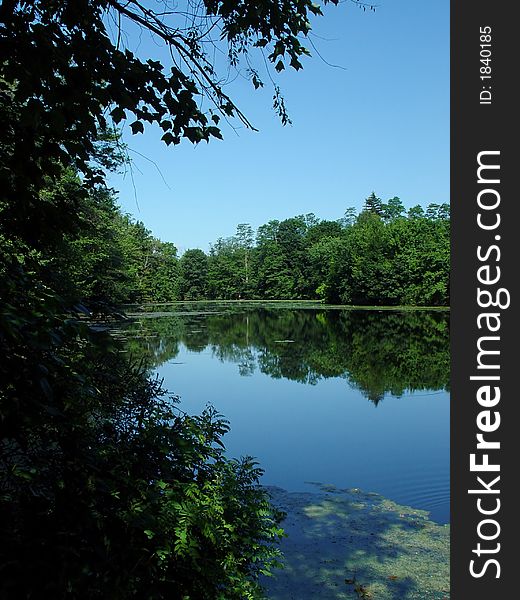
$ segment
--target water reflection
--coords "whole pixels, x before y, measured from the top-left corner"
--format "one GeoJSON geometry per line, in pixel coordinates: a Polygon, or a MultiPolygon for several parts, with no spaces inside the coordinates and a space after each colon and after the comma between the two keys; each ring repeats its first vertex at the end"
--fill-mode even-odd
{"type": "Polygon", "coordinates": [[[445,524],[449,519],[449,313],[440,311],[377,311],[268,307],[238,305],[179,306],[174,314],[149,317],[143,315],[126,327],[127,347],[136,360],[143,360],[164,379],[165,387],[180,396],[183,410],[198,414],[209,401],[230,420],[231,430],[224,440],[230,456],[254,455],[265,470],[263,483],[301,492],[309,488],[305,482],[312,481],[379,493],[399,503],[430,511],[433,519],[445,524]]]}
{"type": "Polygon", "coordinates": [[[376,405],[388,394],[401,397],[405,392],[425,390],[449,390],[449,312],[405,311],[321,310],[317,309],[299,310],[252,308],[219,310],[216,306],[213,311],[185,310],[170,315],[139,319],[127,327],[128,349],[137,359],[143,359],[150,368],[156,368],[178,356],[181,343],[190,351],[199,353],[209,350],[221,361],[237,364],[240,376],[250,376],[257,371],[277,379],[281,378],[313,385],[322,379],[342,377],[376,405]]]}

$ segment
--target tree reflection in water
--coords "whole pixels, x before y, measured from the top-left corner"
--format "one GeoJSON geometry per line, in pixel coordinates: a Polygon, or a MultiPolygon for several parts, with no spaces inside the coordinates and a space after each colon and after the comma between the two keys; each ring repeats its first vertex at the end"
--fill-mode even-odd
{"type": "Polygon", "coordinates": [[[168,315],[140,317],[125,326],[127,350],[136,360],[143,361],[151,370],[178,356],[181,344],[194,353],[209,350],[220,360],[237,364],[240,375],[249,376],[257,370],[274,378],[283,378],[309,384],[331,377],[344,378],[377,405],[387,393],[398,397],[407,392],[426,390],[448,390],[450,373],[449,334],[449,311],[399,311],[307,308],[262,307],[251,305],[214,305],[202,311],[200,305],[182,306],[168,315]]]}

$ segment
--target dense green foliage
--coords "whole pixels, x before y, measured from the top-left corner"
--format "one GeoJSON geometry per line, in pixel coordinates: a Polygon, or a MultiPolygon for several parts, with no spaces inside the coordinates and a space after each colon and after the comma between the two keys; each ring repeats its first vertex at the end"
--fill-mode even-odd
{"type": "MultiPolygon", "coordinates": [[[[156,124],[167,145],[220,138],[219,117],[235,118],[249,127],[249,121],[221,88],[221,77],[206,55],[207,41],[218,33],[233,67],[251,50],[257,49],[278,72],[287,66],[298,70],[307,51],[299,39],[310,31],[308,16],[322,12],[312,1],[268,0],[262,12],[254,2],[205,2],[197,7],[112,0],[4,0],[0,6],[0,120],[3,126],[0,147],[0,407],[0,548],[0,595],[4,598],[119,598],[238,599],[259,597],[257,577],[277,557],[278,518],[258,484],[259,470],[249,458],[239,462],[224,458],[221,439],[228,424],[210,411],[196,418],[182,414],[154,381],[128,362],[102,324],[111,316],[110,306],[126,301],[169,299],[175,294],[196,296],[205,292],[204,276],[196,286],[194,277],[207,260],[203,253],[186,253],[177,266],[174,246],[157,242],[142,225],[121,216],[105,183],[106,172],[121,161],[109,125],[127,120],[134,134],[156,124]],[[138,42],[139,27],[172,52],[170,68],[123,45],[131,37],[138,42]],[[106,25],[116,23],[113,39],[106,25]],[[186,11],[191,14],[191,25],[186,27],[186,11]]],[[[275,85],[273,103],[283,122],[288,120],[283,99],[275,85]]],[[[263,84],[253,67],[248,72],[255,88],[263,84]]]]}
{"type": "Polygon", "coordinates": [[[177,294],[177,250],[173,244],[159,241],[140,221],[134,221],[119,211],[114,202],[114,194],[107,190],[96,190],[93,198],[90,194],[80,206],[79,213],[83,227],[80,234],[64,236],[65,248],[51,258],[60,263],[55,266],[57,271],[67,274],[68,278],[74,285],[73,294],[91,303],[108,302],[115,303],[153,301],[159,302],[169,300],[177,294]]]}
{"type": "Polygon", "coordinates": [[[169,245],[160,246],[141,224],[133,224],[114,209],[110,193],[100,187],[86,191],[77,177],[65,169],[60,179],[40,191],[42,201],[74,206],[75,212],[62,215],[61,238],[50,234],[34,239],[13,234],[7,218],[1,220],[0,289],[2,302],[0,345],[3,359],[0,371],[1,436],[0,483],[0,595],[4,598],[253,598],[261,594],[256,579],[278,555],[273,545],[279,537],[278,518],[257,482],[261,472],[250,458],[234,462],[224,456],[222,438],[229,425],[210,409],[199,417],[190,417],[175,408],[176,399],[165,395],[157,381],[149,380],[142,368],[126,361],[117,342],[108,335],[103,321],[110,317],[109,306],[126,289],[134,293],[153,294],[165,262],[160,256],[175,254],[169,245]],[[135,265],[135,271],[121,272],[122,264],[135,265]],[[93,320],[94,312],[102,321],[93,320]]]}
{"type": "Polygon", "coordinates": [[[4,437],[2,464],[2,546],[1,589],[3,598],[58,597],[89,598],[218,598],[225,589],[225,598],[256,597],[258,590],[254,580],[259,570],[267,568],[274,555],[270,546],[280,532],[263,491],[256,484],[259,472],[251,460],[230,461],[223,456],[221,437],[228,424],[210,411],[199,417],[190,417],[174,409],[171,399],[163,399],[159,386],[104,351],[97,356],[77,354],[65,367],[77,369],[77,376],[89,379],[73,386],[66,370],[59,379],[55,368],[49,386],[24,406],[23,422],[31,430],[24,440],[17,439],[24,430],[16,421],[23,417],[12,411],[4,411],[4,418],[16,428],[11,436],[4,437]]]}
{"type": "Polygon", "coordinates": [[[257,370],[274,378],[283,378],[310,384],[329,377],[343,377],[376,404],[388,393],[399,396],[408,391],[449,389],[450,372],[449,311],[422,311],[341,310],[302,306],[293,308],[278,305],[216,304],[196,305],[177,305],[172,315],[138,319],[125,328],[126,347],[133,356],[138,357],[148,366],[155,368],[178,355],[181,343],[194,352],[212,351],[221,360],[236,363],[241,374],[248,375],[257,370]]]}
{"type": "Polygon", "coordinates": [[[246,247],[238,235],[227,240],[220,240],[212,247],[209,258],[208,283],[211,299],[322,299],[329,303],[363,305],[445,305],[449,303],[450,236],[449,207],[445,205],[430,205],[425,212],[419,207],[413,207],[406,213],[398,198],[392,198],[386,205],[372,195],[367,200],[364,208],[357,217],[351,209],[346,212],[346,217],[337,221],[318,220],[314,215],[299,216],[279,222],[271,221],[258,229],[255,247],[246,247]],[[249,270],[245,269],[245,256],[248,256],[249,270]]]}
{"type": "MultiPolygon", "coordinates": [[[[248,224],[238,224],[236,236],[226,239],[219,238],[207,255],[200,249],[189,249],[178,259],[174,245],[158,241],[143,226],[122,215],[108,202],[100,219],[100,208],[95,209],[99,225],[86,240],[79,239],[69,256],[74,258],[74,269],[84,271],[78,279],[87,282],[99,276],[97,286],[105,285],[105,294],[122,303],[217,299],[319,299],[332,304],[441,306],[449,304],[450,232],[449,209],[447,205],[431,205],[424,211],[419,205],[406,211],[397,197],[384,203],[372,194],[367,200],[364,208],[357,216],[354,209],[347,209],[344,218],[334,221],[320,220],[311,214],[265,224],[255,233],[248,224]]],[[[101,294],[84,285],[83,292],[95,299],[101,294]]]]}

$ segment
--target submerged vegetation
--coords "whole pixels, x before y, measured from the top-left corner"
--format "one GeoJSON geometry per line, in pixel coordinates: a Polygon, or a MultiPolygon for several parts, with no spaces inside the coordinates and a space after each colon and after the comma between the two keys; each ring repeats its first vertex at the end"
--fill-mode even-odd
{"type": "Polygon", "coordinates": [[[318,600],[448,600],[449,593],[450,528],[430,521],[426,512],[397,504],[375,493],[365,493],[357,489],[340,489],[321,485],[313,492],[288,492],[279,488],[270,488],[273,500],[280,508],[288,513],[287,526],[288,537],[283,541],[282,546],[286,559],[286,568],[268,582],[269,597],[275,600],[288,600],[292,598],[311,598],[318,600]]]}

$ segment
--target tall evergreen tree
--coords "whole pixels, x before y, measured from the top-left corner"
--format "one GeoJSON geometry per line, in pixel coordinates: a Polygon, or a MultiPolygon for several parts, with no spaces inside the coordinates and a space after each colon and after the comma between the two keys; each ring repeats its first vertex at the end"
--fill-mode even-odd
{"type": "Polygon", "coordinates": [[[364,205],[364,210],[371,213],[375,214],[379,216],[383,216],[384,212],[382,200],[376,196],[374,190],[366,199],[364,205]]]}

